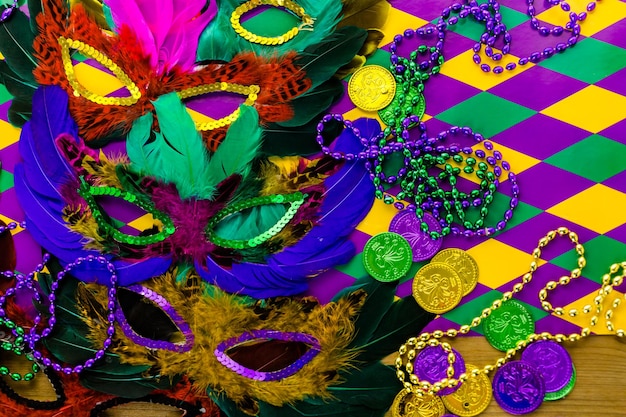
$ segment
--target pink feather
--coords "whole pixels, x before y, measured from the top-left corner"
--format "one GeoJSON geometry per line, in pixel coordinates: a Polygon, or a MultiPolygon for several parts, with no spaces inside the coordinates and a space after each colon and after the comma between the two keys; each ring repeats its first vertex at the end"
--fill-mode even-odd
{"type": "Polygon", "coordinates": [[[150,64],[158,75],[177,67],[184,71],[192,70],[195,60],[198,41],[200,34],[217,13],[217,7],[215,1],[211,1],[207,9],[201,13],[208,0],[168,0],[160,1],[157,7],[153,0],[105,0],[111,11],[115,25],[119,29],[124,25],[128,26],[135,35],[143,50],[150,59],[150,64]]]}

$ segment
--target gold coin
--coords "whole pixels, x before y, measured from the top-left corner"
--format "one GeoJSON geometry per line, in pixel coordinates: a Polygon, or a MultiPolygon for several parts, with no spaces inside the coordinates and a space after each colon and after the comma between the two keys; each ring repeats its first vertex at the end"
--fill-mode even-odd
{"type": "Polygon", "coordinates": [[[476,377],[471,375],[472,370],[479,369],[475,365],[466,364],[466,372],[469,376],[468,380],[461,384],[460,388],[453,393],[442,397],[442,400],[446,408],[451,412],[461,417],[470,417],[475,416],[483,412],[488,406],[492,398],[492,388],[489,378],[482,372],[476,377]]]}
{"type": "Polygon", "coordinates": [[[455,270],[447,264],[438,262],[431,262],[420,269],[415,275],[412,288],[414,298],[424,310],[437,314],[441,314],[451,310],[459,303],[463,295],[463,287],[461,279],[455,270]]]}
{"type": "Polygon", "coordinates": [[[475,260],[466,252],[460,249],[454,248],[449,248],[441,251],[433,257],[432,262],[440,262],[445,263],[452,267],[458,274],[461,279],[463,286],[463,294],[464,296],[468,294],[475,288],[478,281],[478,266],[475,260]]]}
{"type": "Polygon", "coordinates": [[[367,111],[377,111],[384,108],[389,105],[395,96],[396,86],[395,80],[392,74],[386,69],[377,65],[366,65],[354,72],[348,84],[348,93],[351,100],[358,108],[367,111]]]}
{"type": "Polygon", "coordinates": [[[421,397],[409,392],[404,388],[395,398],[391,408],[393,417],[440,417],[444,415],[446,411],[442,401],[438,396],[430,395],[425,395],[421,397]]]}

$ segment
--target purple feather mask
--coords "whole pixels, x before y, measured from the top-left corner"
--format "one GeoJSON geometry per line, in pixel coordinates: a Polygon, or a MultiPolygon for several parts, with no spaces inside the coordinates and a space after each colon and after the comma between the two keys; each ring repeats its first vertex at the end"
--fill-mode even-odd
{"type": "MultiPolygon", "coordinates": [[[[174,93],[153,102],[163,130],[152,131],[152,115],[148,114],[134,123],[126,144],[126,154],[114,156],[86,148],[67,109],[68,95],[59,87],[41,87],[34,96],[32,118],[23,129],[19,144],[23,162],[15,168],[15,187],[20,203],[24,209],[29,231],[40,245],[66,265],[80,256],[103,255],[117,268],[120,286],[131,285],[163,273],[175,265],[193,265],[202,278],[228,292],[261,298],[299,294],[306,290],[308,278],[351,259],[355,249],[347,237],[369,210],[373,202],[373,186],[361,162],[338,163],[327,157],[312,159],[297,157],[277,159],[256,157],[261,135],[250,134],[259,123],[253,107],[241,106],[241,117],[233,124],[225,141],[215,153],[206,151],[192,121],[174,93]],[[146,220],[134,230],[124,223],[124,216],[146,220]]],[[[77,279],[107,285],[108,275],[106,269],[87,263],[74,270],[77,279]]],[[[343,134],[336,146],[349,151],[360,145],[355,138],[343,134]]]]}

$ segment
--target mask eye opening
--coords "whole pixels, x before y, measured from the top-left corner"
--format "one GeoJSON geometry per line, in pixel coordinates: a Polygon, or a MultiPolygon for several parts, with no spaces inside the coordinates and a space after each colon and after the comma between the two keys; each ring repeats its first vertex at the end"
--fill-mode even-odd
{"type": "MultiPolygon", "coordinates": [[[[217,82],[215,83],[202,85],[185,89],[177,93],[182,100],[206,94],[221,92],[232,93],[247,97],[243,104],[249,106],[254,106],[261,88],[257,85],[245,85],[223,82],[217,82]]],[[[238,107],[231,114],[216,120],[205,122],[196,122],[196,130],[203,131],[213,130],[230,125],[239,117],[240,111],[238,107]]]]}
{"type": "Polygon", "coordinates": [[[73,92],[76,97],[82,97],[97,104],[104,105],[131,106],[138,102],[141,97],[141,93],[136,85],[121,68],[105,55],[91,46],[80,41],[60,36],[57,40],[61,47],[61,57],[68,82],[72,88],[73,92]],[[93,59],[113,73],[116,78],[124,85],[130,94],[128,97],[107,97],[94,93],[81,84],[76,75],[70,53],[70,49],[76,50],[86,57],[93,59]]]}

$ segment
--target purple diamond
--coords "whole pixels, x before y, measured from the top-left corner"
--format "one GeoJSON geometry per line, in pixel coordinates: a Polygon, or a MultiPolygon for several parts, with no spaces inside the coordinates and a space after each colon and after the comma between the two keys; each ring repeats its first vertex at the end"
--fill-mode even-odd
{"type": "Polygon", "coordinates": [[[500,84],[489,90],[489,92],[516,103],[534,110],[540,111],[582,89],[588,85],[583,82],[539,66],[535,66],[500,84]]]}
{"type": "Polygon", "coordinates": [[[494,136],[493,141],[533,157],[540,159],[544,159],[589,136],[591,133],[563,122],[541,114],[535,114],[529,118],[494,136]]]}

